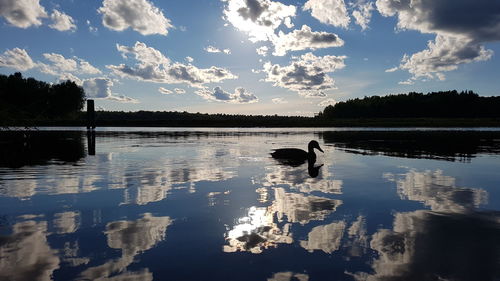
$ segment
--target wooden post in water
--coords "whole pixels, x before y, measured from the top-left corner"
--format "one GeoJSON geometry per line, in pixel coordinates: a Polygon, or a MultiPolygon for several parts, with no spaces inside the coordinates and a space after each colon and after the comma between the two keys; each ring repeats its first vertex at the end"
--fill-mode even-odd
{"type": "Polygon", "coordinates": [[[87,128],[88,130],[97,128],[96,127],[95,117],[94,100],[89,99],[88,101],[87,99],[87,128]]]}

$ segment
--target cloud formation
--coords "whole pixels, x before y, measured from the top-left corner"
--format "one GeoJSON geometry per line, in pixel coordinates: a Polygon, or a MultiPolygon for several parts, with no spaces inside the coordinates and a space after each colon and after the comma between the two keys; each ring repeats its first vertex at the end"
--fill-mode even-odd
{"type": "Polygon", "coordinates": [[[459,65],[473,62],[490,60],[494,51],[486,49],[481,45],[462,37],[453,37],[437,35],[436,40],[428,42],[428,48],[422,51],[416,53],[410,56],[404,56],[399,67],[401,69],[407,70],[413,75],[411,80],[415,80],[419,78],[426,78],[444,80],[444,76],[443,72],[451,71],[457,69],[459,65]]]}
{"type": "Polygon", "coordinates": [[[318,106],[326,107],[327,106],[332,105],[332,106],[338,103],[337,102],[335,99],[329,98],[324,100],[319,103],[318,102],[318,106]]]}
{"type": "Polygon", "coordinates": [[[267,56],[267,54],[269,50],[270,49],[266,46],[262,46],[256,49],[257,54],[263,56],[267,56]]]}
{"type": "Polygon", "coordinates": [[[159,87],[158,91],[163,94],[170,95],[168,94],[173,94],[173,91],[170,90],[163,87],[159,87]]]}
{"type": "Polygon", "coordinates": [[[64,13],[57,10],[54,10],[52,14],[51,15],[51,20],[54,22],[48,27],[55,29],[59,31],[69,31],[74,32],[77,28],[72,17],[64,13]]]}
{"type": "Polygon", "coordinates": [[[335,89],[334,81],[327,73],[333,72],[338,69],[345,68],[344,60],[347,58],[344,56],[328,56],[318,57],[311,53],[306,53],[293,61],[289,66],[282,66],[268,62],[264,66],[264,71],[267,75],[265,81],[274,83],[275,86],[298,92],[301,95],[305,97],[326,97],[324,91],[328,90],[335,89]]]}
{"type": "Polygon", "coordinates": [[[303,9],[304,11],[311,10],[311,15],[318,20],[323,23],[333,25],[333,26],[347,28],[350,22],[350,18],[347,12],[347,9],[344,0],[309,0],[304,4],[303,9]]]}
{"type": "Polygon", "coordinates": [[[399,68],[409,71],[412,75],[411,82],[420,78],[444,79],[443,72],[455,70],[461,64],[491,59],[493,52],[484,48],[483,43],[500,40],[500,5],[499,1],[480,0],[476,1],[458,0],[445,0],[441,1],[423,0],[416,1],[406,0],[377,0],[376,4],[377,10],[385,17],[396,16],[398,19],[397,28],[401,30],[411,29],[424,33],[436,34],[435,40],[428,43],[427,49],[409,56],[405,54],[399,68]]]}
{"type": "Polygon", "coordinates": [[[140,102],[136,99],[122,95],[112,93],[111,87],[113,86],[113,81],[108,78],[103,77],[99,78],[94,78],[83,80],[82,85],[88,98],[106,99],[113,100],[118,102],[127,103],[136,103],[140,102]]]}
{"type": "Polygon", "coordinates": [[[234,93],[226,92],[220,87],[215,87],[212,92],[208,89],[202,89],[195,91],[195,93],[207,100],[238,104],[251,103],[258,102],[258,98],[252,93],[241,87],[236,88],[234,93]]]}
{"type": "Polygon", "coordinates": [[[294,17],[296,13],[296,7],[292,5],[286,5],[279,2],[268,0],[222,0],[226,2],[226,6],[224,12],[224,18],[236,28],[244,32],[248,33],[250,41],[255,42],[262,41],[266,41],[273,37],[275,31],[280,25],[285,24],[291,27],[291,17],[294,17]]]}
{"type": "Polygon", "coordinates": [[[162,11],[147,0],[104,0],[98,11],[102,16],[102,22],[105,27],[117,31],[121,31],[130,28],[138,32],[143,35],[151,35],[153,34],[168,35],[168,29],[173,27],[169,19],[165,17],[162,11]]]}
{"type": "Polygon", "coordinates": [[[26,51],[26,50],[18,48],[14,48],[10,50],[6,50],[3,54],[0,55],[0,67],[6,67],[14,69],[21,71],[25,71],[33,68],[37,66],[26,51]]]}
{"type": "Polygon", "coordinates": [[[77,57],[69,58],[65,58],[63,55],[55,53],[43,53],[44,58],[50,62],[49,64],[43,63],[38,63],[41,72],[57,76],[66,73],[91,74],[99,74],[102,72],[88,62],[82,59],[77,57]]]}
{"type": "Polygon", "coordinates": [[[46,18],[48,16],[43,6],[40,5],[39,0],[0,0],[0,16],[4,17],[11,25],[21,28],[27,28],[33,26],[38,26],[42,25],[42,18],[46,18]]]}
{"type": "Polygon", "coordinates": [[[280,31],[278,35],[274,37],[272,41],[275,47],[275,52],[274,50],[273,55],[277,56],[281,56],[285,55],[289,51],[297,51],[309,49],[314,50],[319,48],[338,47],[343,45],[344,41],[335,34],[326,32],[316,32],[312,31],[310,27],[304,24],[300,30],[295,30],[291,32],[286,34],[280,31]]]}
{"type": "Polygon", "coordinates": [[[224,49],[222,50],[210,45],[203,49],[209,53],[222,53],[220,52],[227,54],[231,54],[231,50],[229,49],[224,49]]]}
{"type": "MultiPolygon", "coordinates": [[[[313,32],[309,26],[304,25],[299,29],[286,33],[278,29],[283,25],[288,28],[293,28],[292,18],[296,15],[296,7],[292,5],[285,5],[281,3],[268,0],[222,0],[227,3],[224,12],[224,19],[240,30],[247,33],[250,41],[254,42],[263,41],[268,41],[272,43],[275,49],[273,53],[274,56],[284,56],[288,51],[313,50],[321,48],[336,47],[341,46],[345,43],[335,34],[326,32],[313,32]]],[[[321,1],[311,0],[303,7],[314,9],[319,5],[323,5],[321,1]]],[[[266,56],[269,50],[267,46],[263,46],[256,49],[257,53],[262,56],[266,56]]]]}
{"type": "Polygon", "coordinates": [[[141,42],[136,42],[134,46],[130,47],[121,45],[117,45],[117,50],[122,53],[123,58],[128,58],[132,57],[138,62],[133,66],[129,66],[124,64],[116,65],[107,65],[106,67],[111,70],[115,74],[121,77],[126,77],[144,81],[171,84],[184,83],[194,87],[202,88],[205,83],[219,82],[226,79],[234,79],[238,77],[226,69],[214,66],[204,69],[197,68],[191,64],[186,65],[178,62],[172,62],[159,51],[141,42]]]}
{"type": "Polygon", "coordinates": [[[282,104],[289,103],[283,98],[273,98],[272,101],[274,104],[282,104]]]}
{"type": "Polygon", "coordinates": [[[363,30],[367,29],[371,19],[372,14],[372,10],[374,10],[373,3],[374,2],[367,2],[365,3],[360,3],[355,5],[356,9],[352,12],[352,16],[354,17],[356,25],[357,23],[361,28],[363,30]]]}
{"type": "Polygon", "coordinates": [[[184,89],[176,88],[175,87],[173,91],[165,88],[163,87],[159,87],[158,91],[163,94],[169,95],[170,94],[184,94],[187,92],[184,89]]]}

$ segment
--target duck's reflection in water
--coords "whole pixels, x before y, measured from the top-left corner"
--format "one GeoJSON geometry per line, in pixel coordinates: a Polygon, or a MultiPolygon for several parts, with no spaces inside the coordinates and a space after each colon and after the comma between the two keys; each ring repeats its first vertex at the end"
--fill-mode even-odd
{"type": "MultiPolygon", "coordinates": [[[[169,217],[155,217],[146,212],[141,219],[133,221],[116,221],[107,224],[106,231],[108,246],[114,249],[121,249],[122,253],[121,257],[117,259],[111,260],[102,265],[88,268],[79,275],[82,280],[94,280],[100,278],[107,278],[119,272],[119,276],[125,280],[153,280],[152,274],[148,269],[144,269],[137,272],[129,272],[125,270],[134,260],[135,256],[154,247],[159,242],[165,239],[167,227],[173,222],[169,217]]],[[[116,279],[117,275],[112,277],[116,279]]]]}
{"type": "Polygon", "coordinates": [[[319,192],[327,194],[341,194],[343,181],[334,179],[329,168],[326,164],[317,165],[311,164],[307,164],[307,171],[305,165],[297,167],[293,167],[285,165],[271,165],[266,167],[266,172],[264,178],[256,179],[255,182],[260,184],[264,187],[273,187],[283,185],[289,186],[291,189],[299,191],[303,193],[319,192]]]}

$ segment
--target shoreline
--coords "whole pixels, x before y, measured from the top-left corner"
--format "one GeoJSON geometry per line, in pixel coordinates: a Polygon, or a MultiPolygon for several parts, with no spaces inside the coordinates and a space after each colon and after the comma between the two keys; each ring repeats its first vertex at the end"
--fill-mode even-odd
{"type": "MultiPolygon", "coordinates": [[[[421,128],[426,127],[431,128],[458,127],[456,128],[469,127],[473,128],[482,127],[491,127],[500,128],[500,119],[494,118],[387,118],[347,119],[325,120],[311,117],[295,122],[287,122],[283,120],[250,120],[246,121],[238,120],[181,120],[96,120],[96,127],[188,127],[192,128],[196,127],[233,128],[235,127],[248,128],[260,127],[265,128],[311,128],[334,127],[366,127],[375,128],[380,127],[391,128],[410,127],[421,128]]],[[[86,120],[19,120],[0,125],[0,127],[86,127],[86,120]]]]}

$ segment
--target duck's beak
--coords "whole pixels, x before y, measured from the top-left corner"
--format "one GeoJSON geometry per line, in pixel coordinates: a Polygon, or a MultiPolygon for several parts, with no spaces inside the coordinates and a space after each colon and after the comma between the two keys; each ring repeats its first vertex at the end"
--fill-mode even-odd
{"type": "Polygon", "coordinates": [[[323,153],[325,152],[318,146],[317,149],[323,153]]]}

